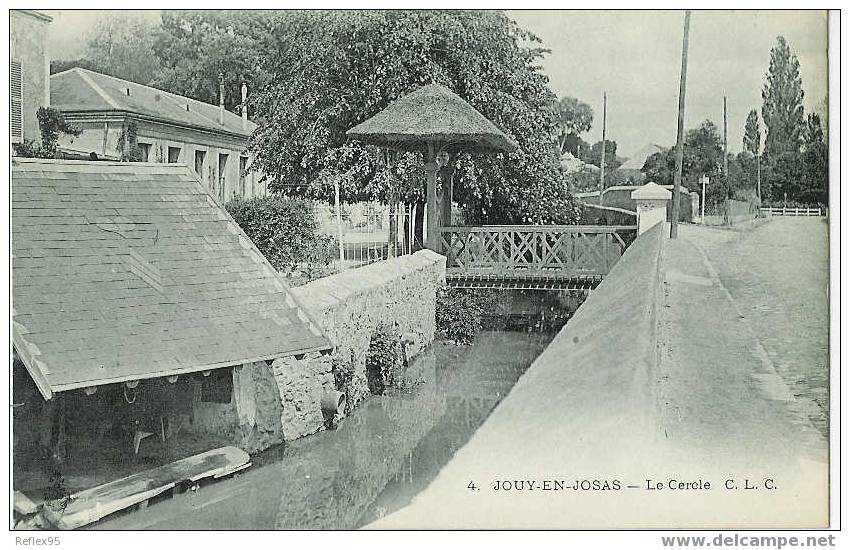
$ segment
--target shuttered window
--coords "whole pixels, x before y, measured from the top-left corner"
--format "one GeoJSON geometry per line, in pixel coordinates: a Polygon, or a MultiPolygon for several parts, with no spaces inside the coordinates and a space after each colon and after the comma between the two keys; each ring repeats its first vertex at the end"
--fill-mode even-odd
{"type": "Polygon", "coordinates": [[[12,143],[21,143],[23,140],[23,131],[22,108],[23,97],[22,82],[22,70],[21,63],[16,61],[10,61],[10,95],[11,109],[10,113],[11,139],[12,143]]]}

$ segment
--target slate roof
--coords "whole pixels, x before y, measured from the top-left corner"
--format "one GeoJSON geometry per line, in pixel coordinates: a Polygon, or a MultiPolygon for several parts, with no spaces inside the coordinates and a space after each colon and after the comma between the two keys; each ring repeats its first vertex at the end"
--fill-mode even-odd
{"type": "Polygon", "coordinates": [[[131,113],[182,126],[229,133],[248,138],[258,126],[249,120],[246,129],[242,129],[242,118],[238,115],[226,110],[224,114],[224,125],[219,124],[219,107],[214,105],[82,68],[73,68],[50,76],[50,86],[51,106],[66,113],[98,113],[121,112],[131,113]],[[125,93],[129,87],[130,94],[125,93]]]}
{"type": "Polygon", "coordinates": [[[12,162],[11,198],[12,202],[13,338],[15,347],[46,399],[55,391],[199,371],[331,348],[331,344],[290,292],[278,274],[185,164],[64,161],[14,158],[12,162]]]}

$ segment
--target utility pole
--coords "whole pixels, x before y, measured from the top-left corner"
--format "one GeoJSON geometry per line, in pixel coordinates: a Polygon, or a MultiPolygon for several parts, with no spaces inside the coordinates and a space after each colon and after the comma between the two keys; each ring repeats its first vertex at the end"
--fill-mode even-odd
{"type": "Polygon", "coordinates": [[[725,95],[723,98],[723,143],[724,149],[723,170],[726,192],[728,193],[730,185],[728,174],[728,153],[727,130],[727,99],[725,95]]]}
{"type": "Polygon", "coordinates": [[[605,165],[606,132],[607,120],[607,92],[603,92],[603,117],[602,140],[602,146],[600,168],[599,199],[599,204],[603,206],[604,200],[604,187],[605,165]]]}
{"type": "Polygon", "coordinates": [[[676,148],[675,164],[676,170],[674,176],[672,216],[670,239],[677,239],[677,226],[680,208],[679,205],[683,157],[683,137],[684,115],[686,84],[688,43],[689,29],[691,10],[685,10],[682,51],[678,109],[677,141],[676,148]]]}

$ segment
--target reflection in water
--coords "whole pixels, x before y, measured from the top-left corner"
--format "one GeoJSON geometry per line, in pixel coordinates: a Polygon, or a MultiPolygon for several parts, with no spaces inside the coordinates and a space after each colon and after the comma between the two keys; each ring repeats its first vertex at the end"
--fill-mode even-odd
{"type": "Polygon", "coordinates": [[[412,362],[398,388],[382,396],[374,396],[343,421],[337,430],[326,431],[288,443],[276,456],[259,457],[258,464],[237,478],[216,483],[124,516],[101,522],[93,528],[116,529],[349,529],[362,526],[404,506],[435,477],[440,469],[469,438],[553,337],[554,333],[501,331],[483,331],[470,347],[438,342],[412,362]]]}

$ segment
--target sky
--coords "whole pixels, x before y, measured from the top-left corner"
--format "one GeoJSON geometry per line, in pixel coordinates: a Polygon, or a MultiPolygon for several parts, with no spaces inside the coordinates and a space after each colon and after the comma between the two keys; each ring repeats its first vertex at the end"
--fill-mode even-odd
{"type": "MultiPolygon", "coordinates": [[[[683,19],[683,11],[559,11],[530,10],[507,12],[521,27],[536,34],[551,51],[541,63],[557,96],[571,95],[590,105],[595,113],[593,129],[582,137],[592,143],[601,139],[602,101],[603,91],[608,95],[607,138],[618,142],[618,155],[627,157],[650,143],[669,146],[675,143],[683,19]]],[[[769,52],[779,34],[784,35],[800,62],[806,111],[812,110],[825,98],[827,91],[827,17],[825,11],[694,11],[691,16],[685,119],[685,129],[694,127],[707,118],[713,120],[722,131],[723,95],[727,96],[729,151],[740,152],[744,124],[749,109],[761,107],[761,92],[769,62],[769,52]]],[[[44,10],[54,18],[49,45],[53,59],[72,59],[81,56],[86,35],[104,15],[103,11],[44,10]]],[[[141,12],[146,17],[157,20],[158,11],[141,12]]]]}
{"type": "MultiPolygon", "coordinates": [[[[557,96],[573,96],[590,105],[595,113],[593,129],[583,138],[592,143],[601,139],[603,92],[607,92],[607,138],[618,142],[618,156],[629,156],[651,142],[670,147],[676,140],[678,95],[684,13],[680,11],[529,11],[507,12],[521,27],[537,35],[552,52],[541,63],[557,96]]],[[[769,63],[769,53],[778,35],[783,35],[799,59],[804,93],[804,106],[807,111],[816,107],[827,94],[827,12],[804,11],[693,11],[690,23],[685,120],[685,129],[694,127],[707,118],[713,120],[722,131],[724,94],[727,98],[728,144],[730,152],[740,152],[745,120],[750,109],[761,109],[761,91],[769,63]]]]}

